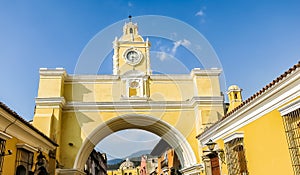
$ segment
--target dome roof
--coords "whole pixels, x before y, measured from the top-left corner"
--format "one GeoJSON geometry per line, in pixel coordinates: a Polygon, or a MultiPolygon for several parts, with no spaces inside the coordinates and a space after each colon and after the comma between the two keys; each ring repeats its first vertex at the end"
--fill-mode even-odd
{"type": "Polygon", "coordinates": [[[124,162],[120,165],[119,169],[131,169],[135,168],[134,165],[134,163],[132,162],[127,158],[125,162],[124,162]]]}
{"type": "Polygon", "coordinates": [[[240,91],[241,89],[236,85],[231,85],[228,89],[228,91],[240,91]]]}

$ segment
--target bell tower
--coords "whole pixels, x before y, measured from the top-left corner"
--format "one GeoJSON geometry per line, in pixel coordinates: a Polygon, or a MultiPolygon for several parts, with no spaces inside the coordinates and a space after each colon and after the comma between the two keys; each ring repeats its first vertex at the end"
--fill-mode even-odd
{"type": "Polygon", "coordinates": [[[149,75],[151,74],[150,61],[150,47],[151,45],[147,38],[146,42],[138,33],[138,25],[132,22],[131,16],[129,16],[129,22],[123,26],[123,35],[119,39],[115,38],[113,45],[114,50],[113,61],[113,75],[119,75],[121,79],[121,93],[121,99],[130,100],[146,100],[150,97],[149,82],[149,75]]]}
{"type": "Polygon", "coordinates": [[[137,23],[132,22],[131,16],[129,16],[129,22],[123,26],[123,34],[118,40],[117,36],[113,42],[114,53],[113,58],[113,75],[122,75],[129,71],[135,71],[142,72],[146,75],[151,75],[150,60],[150,47],[151,45],[147,38],[146,42],[138,33],[138,27],[137,23]]]}
{"type": "Polygon", "coordinates": [[[227,93],[229,101],[229,105],[228,112],[229,112],[242,103],[242,97],[241,93],[242,89],[240,89],[237,85],[233,85],[228,88],[228,92],[227,93]]]}

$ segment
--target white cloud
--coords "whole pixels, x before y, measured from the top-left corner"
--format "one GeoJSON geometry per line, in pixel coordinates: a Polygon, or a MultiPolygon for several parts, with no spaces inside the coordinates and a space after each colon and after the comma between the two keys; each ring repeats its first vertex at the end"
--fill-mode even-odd
{"type": "Polygon", "coordinates": [[[200,19],[200,23],[205,23],[205,19],[206,13],[205,14],[206,7],[204,6],[202,7],[201,8],[195,15],[195,16],[199,16],[201,20],[200,19]]]}
{"type": "Polygon", "coordinates": [[[129,2],[128,3],[128,7],[133,7],[133,3],[129,2]]]}
{"type": "MultiPolygon", "coordinates": [[[[160,61],[164,61],[172,57],[174,57],[174,56],[176,53],[178,47],[181,46],[187,47],[191,45],[191,43],[190,41],[186,39],[181,39],[183,40],[180,40],[173,42],[173,47],[160,46],[158,50],[159,50],[159,51],[155,53],[155,57],[157,57],[160,61]]],[[[157,46],[161,44],[161,42],[160,40],[156,42],[156,44],[157,46]]]]}
{"type": "Polygon", "coordinates": [[[202,9],[196,13],[195,16],[204,16],[205,15],[203,10],[202,9]]]}
{"type": "Polygon", "coordinates": [[[174,55],[176,52],[178,47],[181,45],[185,47],[187,47],[191,45],[191,42],[189,40],[185,39],[181,40],[179,40],[175,42],[174,41],[174,45],[172,49],[172,54],[174,55]]]}
{"type": "Polygon", "coordinates": [[[205,6],[201,7],[201,8],[195,15],[195,16],[199,16],[202,17],[206,15],[205,13],[206,7],[207,6],[205,6]]]}
{"type": "Polygon", "coordinates": [[[157,57],[161,60],[159,61],[163,61],[167,59],[168,54],[165,52],[157,52],[157,57]]]}

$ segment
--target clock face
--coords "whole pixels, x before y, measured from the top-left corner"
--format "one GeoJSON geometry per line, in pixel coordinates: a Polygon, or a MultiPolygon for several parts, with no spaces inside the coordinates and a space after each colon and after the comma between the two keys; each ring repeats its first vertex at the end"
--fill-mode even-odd
{"type": "Polygon", "coordinates": [[[130,64],[131,65],[136,65],[140,63],[142,59],[142,53],[140,51],[132,49],[128,49],[130,50],[126,50],[124,54],[124,56],[126,63],[130,64]]]}

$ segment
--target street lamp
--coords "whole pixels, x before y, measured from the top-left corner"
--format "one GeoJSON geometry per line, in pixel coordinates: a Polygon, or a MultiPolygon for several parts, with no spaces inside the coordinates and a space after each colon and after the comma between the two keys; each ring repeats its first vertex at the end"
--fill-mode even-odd
{"type": "Polygon", "coordinates": [[[211,152],[213,151],[216,144],[217,143],[213,142],[211,139],[205,144],[211,152]]]}
{"type": "Polygon", "coordinates": [[[219,150],[214,151],[215,145],[218,144],[214,142],[210,139],[205,145],[207,146],[209,150],[203,150],[203,152],[210,152],[208,153],[216,155],[220,158],[221,162],[225,164],[225,162],[224,151],[221,149],[217,149],[219,150]]]}

